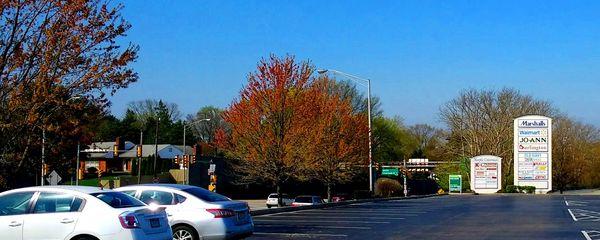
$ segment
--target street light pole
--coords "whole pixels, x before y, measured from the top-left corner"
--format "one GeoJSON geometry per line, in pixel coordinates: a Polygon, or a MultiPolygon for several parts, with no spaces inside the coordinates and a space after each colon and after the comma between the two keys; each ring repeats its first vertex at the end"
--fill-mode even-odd
{"type": "MultiPolygon", "coordinates": [[[[186,132],[187,124],[185,120],[183,120],[183,143],[182,148],[183,154],[184,156],[186,153],[186,132]]],[[[185,164],[184,167],[184,183],[189,185],[189,168],[186,173],[185,164]]],[[[205,121],[209,121],[212,120],[208,118],[206,119],[202,119],[189,123],[192,124],[205,121]]],[[[188,168],[192,167],[191,166],[188,162],[188,168]]],[[[183,156],[182,155],[182,160],[183,158],[183,156]]],[[[187,160],[190,161],[190,159],[187,160]]]]}
{"type": "Polygon", "coordinates": [[[367,79],[368,89],[368,127],[369,147],[369,151],[368,155],[369,161],[369,182],[370,192],[373,192],[373,171],[372,150],[372,130],[371,109],[371,83],[370,79],[367,79]]]}
{"type": "Polygon", "coordinates": [[[367,105],[368,117],[368,126],[369,148],[368,158],[369,162],[369,188],[370,192],[373,192],[373,172],[372,149],[372,130],[371,107],[371,80],[363,78],[336,70],[330,69],[320,69],[316,71],[320,74],[324,74],[330,72],[336,73],[350,78],[359,83],[362,83],[356,80],[361,80],[364,87],[366,82],[367,92],[367,101],[368,107],[367,105]]]}
{"type": "MultiPolygon", "coordinates": [[[[45,162],[45,139],[46,141],[45,132],[45,126],[42,126],[42,150],[41,155],[42,153],[41,160],[42,164],[41,165],[41,186],[45,185],[44,181],[45,169],[44,170],[45,162]]],[[[50,117],[54,112],[56,110],[61,106],[59,105],[60,106],[56,106],[47,112],[49,114],[44,117],[50,117]]],[[[82,96],[75,96],[71,97],[64,102],[68,103],[70,101],[82,98],[82,96]]]]}

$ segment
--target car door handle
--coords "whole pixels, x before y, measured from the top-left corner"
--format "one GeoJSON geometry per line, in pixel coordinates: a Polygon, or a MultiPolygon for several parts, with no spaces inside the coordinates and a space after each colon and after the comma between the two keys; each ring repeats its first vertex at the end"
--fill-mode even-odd
{"type": "Polygon", "coordinates": [[[22,223],[14,221],[10,223],[9,226],[12,227],[17,227],[22,225],[22,223]]]}
{"type": "Polygon", "coordinates": [[[174,214],[167,213],[167,217],[172,217],[173,215],[174,214]]]}
{"type": "Polygon", "coordinates": [[[73,223],[74,221],[73,219],[69,218],[65,218],[61,220],[61,223],[67,224],[69,223],[73,223]]]}

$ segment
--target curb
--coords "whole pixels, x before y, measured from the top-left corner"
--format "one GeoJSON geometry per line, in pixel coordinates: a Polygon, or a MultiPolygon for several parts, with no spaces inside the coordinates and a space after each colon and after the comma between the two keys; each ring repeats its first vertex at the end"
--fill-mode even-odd
{"type": "Polygon", "coordinates": [[[431,194],[429,195],[420,195],[405,197],[380,198],[369,199],[353,200],[331,203],[326,203],[317,205],[307,206],[291,207],[287,207],[267,209],[251,210],[250,212],[252,216],[258,216],[279,213],[292,212],[305,210],[316,209],[320,209],[341,206],[363,203],[372,202],[379,202],[397,200],[417,199],[438,196],[449,195],[447,194],[431,194]]]}

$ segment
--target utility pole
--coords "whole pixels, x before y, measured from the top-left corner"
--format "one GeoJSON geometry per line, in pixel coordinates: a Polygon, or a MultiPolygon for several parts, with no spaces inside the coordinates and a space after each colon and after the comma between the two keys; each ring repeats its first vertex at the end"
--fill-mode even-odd
{"type": "Polygon", "coordinates": [[[76,176],[75,178],[75,182],[78,187],[79,183],[79,179],[80,163],[80,141],[78,141],[77,148],[76,166],[76,170],[75,172],[76,176]]]}
{"type": "Polygon", "coordinates": [[[140,130],[140,139],[138,149],[136,149],[138,157],[138,184],[142,183],[141,182],[141,170],[142,158],[141,154],[143,150],[143,130],[140,130]]]}
{"type": "MultiPolygon", "coordinates": [[[[186,143],[185,145],[186,137],[186,123],[184,119],[183,124],[183,143],[182,147],[183,155],[186,155],[186,143]]],[[[184,178],[184,184],[189,184],[188,182],[188,178],[186,174],[186,168],[184,163],[184,169],[183,167],[184,174],[183,172],[184,178]]],[[[189,168],[189,163],[188,166],[189,168]]]]}
{"type": "Polygon", "coordinates": [[[44,181],[45,171],[45,129],[42,129],[42,153],[41,164],[42,162],[41,171],[41,186],[43,186],[45,185],[44,181]]]}
{"type": "Polygon", "coordinates": [[[158,152],[157,146],[158,144],[158,137],[159,127],[160,117],[158,117],[158,119],[156,123],[155,140],[155,148],[154,159],[153,170],[153,174],[156,179],[157,176],[156,167],[158,152]]]}
{"type": "Polygon", "coordinates": [[[407,177],[408,169],[406,167],[406,159],[405,157],[403,163],[404,169],[403,184],[404,188],[403,192],[405,197],[409,196],[408,195],[407,182],[407,177]]]}

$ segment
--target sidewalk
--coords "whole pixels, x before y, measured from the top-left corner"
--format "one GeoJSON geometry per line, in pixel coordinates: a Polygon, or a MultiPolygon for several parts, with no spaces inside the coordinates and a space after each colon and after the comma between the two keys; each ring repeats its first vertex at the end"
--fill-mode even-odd
{"type": "Polygon", "coordinates": [[[251,210],[254,210],[267,209],[266,203],[266,199],[260,199],[244,200],[240,199],[235,201],[240,201],[247,202],[251,210]]]}
{"type": "MultiPolygon", "coordinates": [[[[600,189],[581,189],[579,190],[571,190],[565,191],[564,190],[563,195],[600,195],[600,189]]],[[[557,191],[550,194],[557,195],[561,195],[560,192],[561,191],[557,191]]]]}

